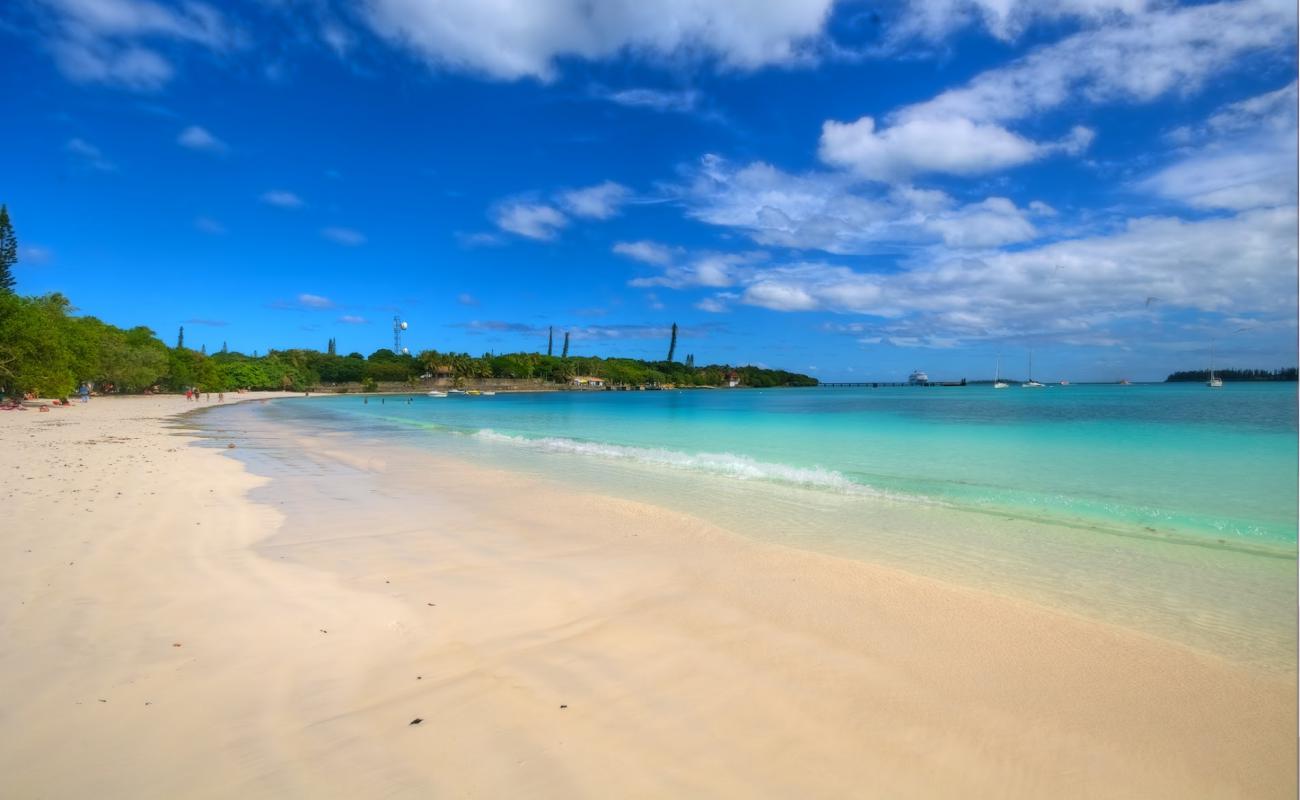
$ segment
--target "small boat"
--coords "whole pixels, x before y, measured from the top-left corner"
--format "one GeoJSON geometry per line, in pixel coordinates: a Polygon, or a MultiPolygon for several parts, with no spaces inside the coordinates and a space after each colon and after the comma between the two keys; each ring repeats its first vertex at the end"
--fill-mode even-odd
{"type": "Polygon", "coordinates": [[[1118,385],[1131,385],[1131,381],[1127,378],[1123,378],[1118,381],[1118,385]]]}
{"type": "Polygon", "coordinates": [[[1029,353],[1029,379],[1021,384],[1021,388],[1044,388],[1045,385],[1033,379],[1032,374],[1032,350],[1029,353]]]}
{"type": "Polygon", "coordinates": [[[1210,364],[1208,376],[1207,387],[1212,388],[1223,388],[1223,383],[1222,379],[1215,376],[1214,371],[1214,343],[1212,339],[1210,358],[1210,364]]]}
{"type": "Polygon", "coordinates": [[[1008,384],[1000,379],[1000,356],[998,356],[995,368],[995,380],[993,384],[993,389],[1003,389],[1008,388],[1008,384]]]}
{"type": "Polygon", "coordinates": [[[465,390],[461,389],[449,389],[447,394],[465,394],[465,390]]]}
{"type": "Polygon", "coordinates": [[[911,385],[924,385],[930,382],[927,373],[918,369],[913,372],[909,375],[908,382],[911,385]]]}
{"type": "Polygon", "coordinates": [[[495,396],[497,392],[493,391],[482,391],[480,394],[483,396],[495,396]]]}
{"type": "Polygon", "coordinates": [[[427,392],[427,396],[431,397],[440,398],[444,398],[448,396],[448,392],[436,390],[431,391],[427,392]]]}
{"type": "Polygon", "coordinates": [[[466,390],[465,394],[468,396],[478,396],[483,393],[479,390],[476,389],[466,390]]]}
{"type": "Polygon", "coordinates": [[[1069,386],[1070,384],[1071,383],[1067,380],[1064,380],[1060,381],[1060,386],[1069,386]]]}

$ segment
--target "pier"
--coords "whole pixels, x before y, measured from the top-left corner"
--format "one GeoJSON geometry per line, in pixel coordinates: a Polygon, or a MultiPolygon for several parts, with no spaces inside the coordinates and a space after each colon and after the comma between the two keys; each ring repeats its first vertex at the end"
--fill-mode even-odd
{"type": "Polygon", "coordinates": [[[959,381],[897,382],[819,382],[817,386],[828,388],[888,388],[911,387],[964,387],[968,383],[964,378],[959,381]]]}

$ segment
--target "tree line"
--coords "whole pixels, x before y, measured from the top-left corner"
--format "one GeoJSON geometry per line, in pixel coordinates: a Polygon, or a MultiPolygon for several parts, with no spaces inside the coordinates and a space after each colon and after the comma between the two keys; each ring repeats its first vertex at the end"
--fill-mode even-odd
{"type": "MultiPolygon", "coordinates": [[[[1270,370],[1256,369],[1216,369],[1213,374],[1226,382],[1292,381],[1297,381],[1297,367],[1270,370]]],[[[1207,382],[1209,378],[1209,370],[1192,370],[1175,372],[1166,377],[1166,382],[1207,382]]]]}
{"type": "Polygon", "coordinates": [[[405,382],[414,386],[424,377],[443,377],[460,384],[490,377],[568,383],[577,376],[595,377],[613,385],[722,386],[734,378],[742,385],[758,387],[817,385],[814,378],[784,371],[716,364],[697,368],[692,354],[684,365],[671,360],[677,332],[675,323],[668,361],[651,362],[634,359],[569,356],[569,334],[565,334],[561,356],[537,353],[486,354],[478,356],[429,350],[413,355],[379,349],[365,356],[360,353],[338,354],[336,340],[330,337],[324,352],[307,349],[272,350],[263,355],[232,352],[224,344],[216,354],[186,346],[183,326],[178,331],[175,346],[168,347],[149,327],[120,328],[91,316],[80,316],[65,295],[22,296],[14,292],[11,268],[17,261],[17,246],[6,208],[0,204],[0,395],[60,397],[73,393],[82,383],[90,383],[100,392],[182,391],[193,386],[205,391],[262,390],[306,390],[340,384],[358,384],[371,390],[381,383],[405,382]]]}

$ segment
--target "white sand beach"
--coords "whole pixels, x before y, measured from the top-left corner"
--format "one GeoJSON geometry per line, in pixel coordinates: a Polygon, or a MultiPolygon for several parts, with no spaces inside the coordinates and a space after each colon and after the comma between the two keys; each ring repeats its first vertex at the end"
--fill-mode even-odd
{"type": "Polygon", "coordinates": [[[8,467],[0,495],[0,796],[9,798],[344,797],[1292,797],[1296,794],[1296,675],[1248,666],[1114,626],[875,565],[763,544],[654,506],[556,489],[529,478],[428,455],[338,450],[329,439],[302,441],[298,479],[270,483],[173,424],[195,405],[175,396],[101,399],[52,411],[0,413],[0,447],[8,467]]]}

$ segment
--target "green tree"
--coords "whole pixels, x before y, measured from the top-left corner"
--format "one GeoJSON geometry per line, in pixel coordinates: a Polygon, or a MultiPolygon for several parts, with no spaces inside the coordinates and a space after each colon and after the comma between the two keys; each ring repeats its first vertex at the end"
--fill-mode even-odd
{"type": "Polygon", "coordinates": [[[178,349],[184,348],[184,328],[182,324],[179,329],[176,347],[178,349]]]}
{"type": "Polygon", "coordinates": [[[570,334],[567,330],[565,334],[561,358],[566,360],[568,357],[570,338],[570,334]]]}
{"type": "Polygon", "coordinates": [[[671,328],[671,334],[670,347],[668,352],[667,361],[669,362],[673,362],[678,333],[678,325],[674,321],[671,328]]]}
{"type": "Polygon", "coordinates": [[[548,326],[548,342],[547,355],[548,357],[553,355],[553,326],[548,326]]]}
{"type": "Polygon", "coordinates": [[[18,262],[17,245],[17,240],[12,227],[6,205],[0,205],[0,292],[12,292],[15,282],[11,269],[18,262]]]}

